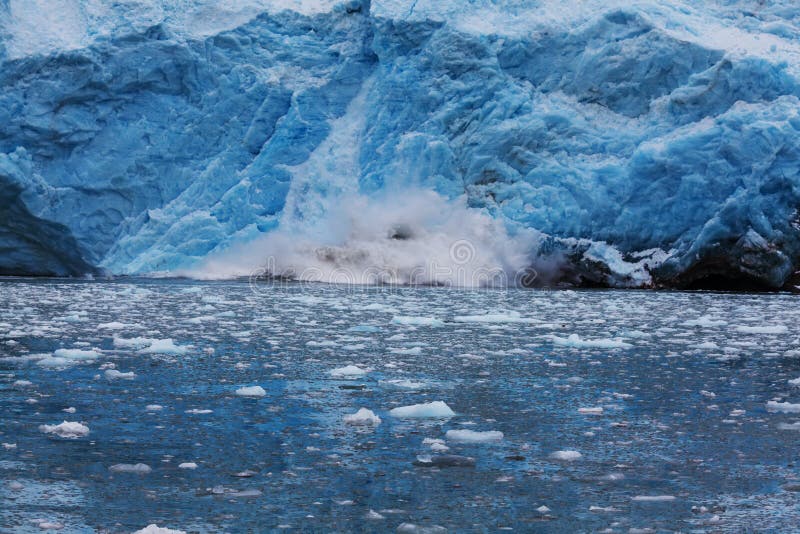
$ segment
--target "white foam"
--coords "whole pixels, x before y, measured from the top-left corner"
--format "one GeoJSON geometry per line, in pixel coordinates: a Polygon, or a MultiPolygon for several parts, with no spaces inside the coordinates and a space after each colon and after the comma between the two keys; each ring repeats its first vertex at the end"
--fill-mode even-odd
{"type": "Polygon", "coordinates": [[[455,416],[455,412],[443,401],[433,401],[433,402],[400,407],[395,408],[389,411],[389,414],[397,418],[449,418],[455,416]]]}

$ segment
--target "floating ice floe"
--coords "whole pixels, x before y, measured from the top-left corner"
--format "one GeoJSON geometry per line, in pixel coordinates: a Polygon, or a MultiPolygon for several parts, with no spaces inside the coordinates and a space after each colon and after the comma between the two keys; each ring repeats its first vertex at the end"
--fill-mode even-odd
{"type": "Polygon", "coordinates": [[[355,414],[349,414],[344,416],[344,421],[346,424],[360,426],[375,426],[381,423],[381,418],[369,409],[365,408],[360,408],[355,414]]]}
{"type": "Polygon", "coordinates": [[[28,387],[33,386],[33,382],[26,380],[16,380],[12,385],[15,387],[28,387]]]}
{"type": "Polygon", "coordinates": [[[593,415],[602,415],[604,411],[603,407],[584,407],[578,409],[578,412],[582,414],[593,415]]]}
{"type": "Polygon", "coordinates": [[[450,449],[445,443],[444,439],[432,438],[425,438],[422,443],[429,446],[432,451],[437,452],[444,452],[450,449]]]}
{"type": "Polygon", "coordinates": [[[444,326],[444,322],[439,319],[431,317],[415,316],[393,316],[392,323],[401,325],[414,326],[423,326],[440,327],[444,326]]]}
{"type": "Polygon", "coordinates": [[[266,396],[266,391],[261,386],[257,385],[256,386],[244,387],[238,389],[234,392],[237,396],[246,397],[258,398],[266,396]]]}
{"type": "Polygon", "coordinates": [[[135,378],[136,374],[133,372],[121,372],[115,369],[107,369],[104,374],[106,379],[111,380],[120,379],[124,379],[131,380],[135,378]]]}
{"type": "Polygon", "coordinates": [[[550,454],[550,458],[555,460],[562,461],[574,461],[579,460],[583,458],[583,456],[580,452],[572,450],[563,450],[559,451],[556,451],[550,454]]]}
{"type": "Polygon", "coordinates": [[[155,524],[151,524],[133,533],[134,534],[186,534],[186,532],[181,530],[171,529],[159,526],[155,524]]]}
{"type": "Polygon", "coordinates": [[[175,345],[172,339],[161,339],[157,340],[153,340],[149,347],[140,350],[137,352],[144,354],[154,354],[177,355],[185,355],[188,351],[188,347],[184,346],[175,345]]]}
{"type": "Polygon", "coordinates": [[[491,324],[500,323],[535,323],[539,321],[531,318],[522,317],[519,312],[511,311],[503,313],[492,313],[481,315],[475,315],[457,316],[452,319],[456,322],[467,323],[487,323],[491,324]]]}
{"type": "Polygon", "coordinates": [[[671,495],[640,495],[632,497],[632,501],[639,502],[668,502],[676,500],[676,497],[671,495]]]}
{"type": "Polygon", "coordinates": [[[163,409],[163,406],[156,404],[150,404],[145,407],[145,411],[151,412],[154,411],[159,411],[163,409]]]}
{"type": "Polygon", "coordinates": [[[88,435],[90,431],[89,427],[78,422],[69,422],[65,421],[57,425],[40,425],[39,430],[45,433],[57,435],[57,436],[68,439],[74,439],[88,435]]]}
{"type": "Polygon", "coordinates": [[[433,401],[433,402],[400,407],[395,408],[389,411],[390,415],[397,418],[449,418],[456,415],[454,411],[443,401],[433,401]]]}
{"type": "Polygon", "coordinates": [[[97,329],[110,330],[118,330],[130,327],[131,325],[115,321],[114,322],[102,323],[97,325],[97,329]]]}
{"type": "Polygon", "coordinates": [[[797,404],[786,402],[768,401],[766,405],[767,410],[771,412],[794,413],[800,413],[800,404],[797,404]]]}
{"type": "Polygon", "coordinates": [[[618,349],[629,348],[634,345],[627,343],[621,339],[617,338],[583,339],[577,334],[572,334],[566,338],[553,335],[549,337],[556,346],[576,348],[589,348],[612,349],[618,349]]]}
{"type": "Polygon", "coordinates": [[[101,356],[100,352],[93,350],[71,349],[59,349],[53,352],[54,357],[75,361],[93,361],[101,356]]]}
{"type": "Polygon", "coordinates": [[[379,384],[383,386],[387,386],[399,389],[413,390],[417,390],[426,387],[426,383],[422,382],[414,381],[406,379],[389,379],[387,380],[380,380],[379,384]]]}
{"type": "Polygon", "coordinates": [[[789,385],[800,387],[800,378],[795,378],[797,379],[791,379],[787,381],[789,385]]]}
{"type": "Polygon", "coordinates": [[[187,469],[192,470],[197,469],[198,465],[194,462],[183,462],[178,465],[178,468],[183,469],[187,469]]]}
{"type": "Polygon", "coordinates": [[[708,327],[725,326],[729,323],[725,322],[727,321],[715,319],[707,315],[705,315],[695,320],[689,320],[682,323],[683,326],[708,327]]]}
{"type": "Polygon", "coordinates": [[[337,378],[357,378],[365,375],[371,370],[366,369],[353,365],[349,365],[344,367],[334,369],[329,372],[330,375],[337,378]]]}
{"type": "Polygon", "coordinates": [[[740,333],[753,334],[782,334],[788,332],[788,328],[784,325],[765,325],[763,326],[736,326],[735,330],[740,333]]]}
{"type": "Polygon", "coordinates": [[[152,471],[151,467],[145,464],[141,463],[135,464],[114,464],[107,469],[112,472],[123,473],[146,474],[152,471]]]}
{"type": "Polygon", "coordinates": [[[136,349],[148,347],[158,340],[157,339],[140,337],[131,338],[127,338],[114,337],[113,344],[115,348],[132,349],[136,349]]]}
{"type": "Polygon", "coordinates": [[[448,430],[445,435],[446,439],[450,441],[462,443],[494,443],[502,441],[504,437],[503,432],[497,431],[474,431],[467,429],[459,429],[457,430],[448,430]]]}

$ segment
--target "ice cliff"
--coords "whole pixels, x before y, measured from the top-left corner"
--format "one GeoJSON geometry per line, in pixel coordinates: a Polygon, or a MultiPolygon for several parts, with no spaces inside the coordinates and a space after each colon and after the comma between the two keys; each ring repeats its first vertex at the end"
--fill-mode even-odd
{"type": "Polygon", "coordinates": [[[535,283],[575,283],[622,286],[684,286],[718,280],[783,287],[800,264],[800,9],[792,0],[719,1],[393,0],[316,1],[310,0],[62,0],[0,0],[0,273],[74,275],[103,272],[122,274],[201,272],[232,264],[244,271],[272,253],[296,267],[311,260],[316,267],[404,263],[452,252],[453,241],[468,241],[489,264],[540,272],[535,283]]]}

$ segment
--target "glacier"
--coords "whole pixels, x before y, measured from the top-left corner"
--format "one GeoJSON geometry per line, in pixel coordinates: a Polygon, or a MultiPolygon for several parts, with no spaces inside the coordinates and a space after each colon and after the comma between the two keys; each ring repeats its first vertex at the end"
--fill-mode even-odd
{"type": "Polygon", "coordinates": [[[87,274],[186,274],[210,277],[246,274],[274,255],[284,268],[317,270],[384,265],[406,275],[431,256],[446,264],[454,242],[467,241],[483,266],[538,273],[533,283],[641,287],[691,287],[720,280],[776,288],[797,284],[800,257],[800,8],[789,0],[677,2],[597,0],[569,3],[552,0],[238,0],[65,0],[56,7],[45,0],[0,0],[0,274],[77,276],[87,274]]]}

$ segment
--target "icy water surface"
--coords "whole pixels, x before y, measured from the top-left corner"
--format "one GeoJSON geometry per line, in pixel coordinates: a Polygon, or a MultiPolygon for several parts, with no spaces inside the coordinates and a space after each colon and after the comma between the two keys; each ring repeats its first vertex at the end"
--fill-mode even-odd
{"type": "Polygon", "coordinates": [[[179,281],[70,282],[11,280],[0,283],[0,521],[3,531],[132,532],[150,524],[196,532],[259,532],[284,529],[312,532],[422,531],[493,532],[502,529],[549,532],[678,530],[689,531],[792,530],[800,520],[799,494],[800,380],[800,346],[798,297],[778,294],[725,294],[616,291],[468,291],[441,289],[350,289],[325,286],[251,287],[246,283],[199,283],[179,281]],[[452,417],[404,418],[392,408],[438,401],[424,412],[452,417]],[[353,421],[344,419],[362,408],[372,410],[353,421]]]}

